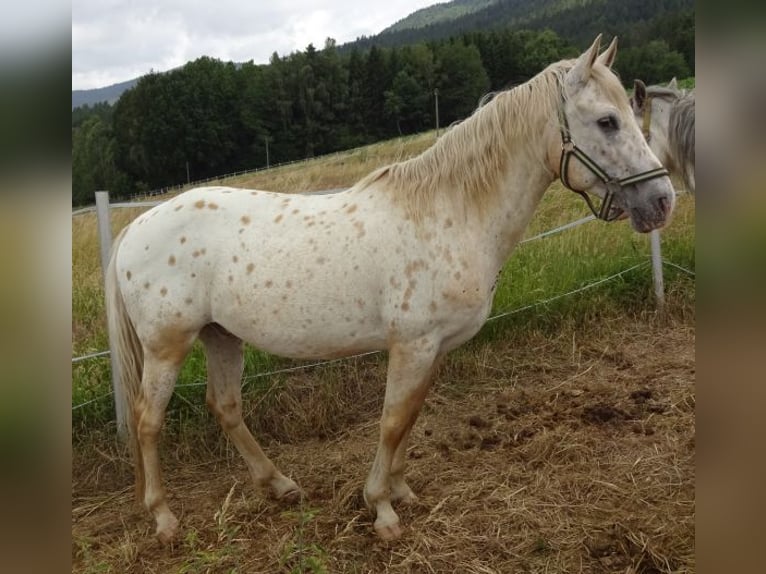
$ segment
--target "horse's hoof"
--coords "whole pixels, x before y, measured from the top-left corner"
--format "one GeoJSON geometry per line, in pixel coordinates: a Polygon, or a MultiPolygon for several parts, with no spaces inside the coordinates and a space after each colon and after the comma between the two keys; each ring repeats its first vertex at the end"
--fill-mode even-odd
{"type": "Polygon", "coordinates": [[[282,475],[280,475],[271,481],[270,485],[272,494],[276,500],[283,501],[290,503],[300,501],[305,495],[299,486],[292,480],[282,475]]]}
{"type": "Polygon", "coordinates": [[[403,531],[399,521],[389,523],[385,523],[379,519],[374,522],[374,528],[378,536],[385,541],[391,541],[397,539],[402,535],[403,531]]]}
{"type": "Polygon", "coordinates": [[[300,488],[296,486],[295,488],[287,491],[277,496],[278,501],[292,504],[294,503],[298,503],[305,498],[305,494],[300,488]]]}
{"type": "Polygon", "coordinates": [[[179,528],[179,522],[177,518],[171,515],[170,518],[158,519],[157,524],[156,535],[162,545],[168,545],[175,537],[179,528]]]}

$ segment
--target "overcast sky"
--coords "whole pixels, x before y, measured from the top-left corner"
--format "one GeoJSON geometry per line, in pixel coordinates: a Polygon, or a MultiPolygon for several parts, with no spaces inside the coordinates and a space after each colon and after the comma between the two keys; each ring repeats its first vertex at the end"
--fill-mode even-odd
{"type": "Polygon", "coordinates": [[[282,56],[304,49],[311,43],[318,49],[322,48],[327,37],[334,38],[339,45],[363,35],[373,35],[420,8],[437,3],[437,0],[109,0],[72,0],[72,90],[102,87],[137,77],[152,71],[166,71],[204,55],[227,61],[266,63],[274,51],[282,56]]]}

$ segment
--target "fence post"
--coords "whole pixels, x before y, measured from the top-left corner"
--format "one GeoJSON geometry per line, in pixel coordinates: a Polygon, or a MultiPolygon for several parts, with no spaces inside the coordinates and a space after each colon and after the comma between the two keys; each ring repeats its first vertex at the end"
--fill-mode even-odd
{"type": "MultiPolygon", "coordinates": [[[[102,277],[105,282],[112,244],[111,223],[109,209],[109,191],[96,191],[95,196],[102,271],[102,277]]],[[[126,411],[124,407],[125,398],[119,383],[120,379],[119,366],[116,355],[113,351],[113,344],[110,339],[109,344],[113,391],[116,413],[117,435],[119,439],[123,440],[127,439],[127,422],[124,415],[126,411]]]]}
{"type": "Polygon", "coordinates": [[[664,308],[665,299],[664,292],[664,283],[662,263],[661,247],[660,234],[659,230],[656,229],[650,232],[651,251],[652,269],[656,301],[658,309],[661,310],[664,308]]]}

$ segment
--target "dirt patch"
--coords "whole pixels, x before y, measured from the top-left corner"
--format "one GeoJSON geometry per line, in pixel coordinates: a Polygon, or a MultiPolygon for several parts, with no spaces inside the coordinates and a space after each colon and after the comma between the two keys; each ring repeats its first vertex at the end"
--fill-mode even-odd
{"type": "Polygon", "coordinates": [[[583,410],[582,419],[586,422],[593,424],[615,423],[626,419],[628,415],[622,410],[603,403],[590,406],[586,406],[583,410]]]}
{"type": "MultiPolygon", "coordinates": [[[[254,489],[239,454],[219,434],[213,423],[197,435],[168,436],[163,443],[163,468],[170,504],[182,521],[182,533],[172,546],[162,548],[153,536],[153,523],[133,500],[130,462],[106,437],[74,444],[72,532],[72,572],[374,572],[605,572],[645,574],[694,571],[694,332],[689,325],[634,321],[617,333],[607,325],[590,326],[587,334],[572,329],[558,336],[526,335],[523,346],[511,337],[449,360],[439,374],[410,440],[407,481],[420,498],[411,506],[396,506],[406,530],[401,540],[385,544],[373,535],[371,514],[364,507],[361,491],[374,454],[382,389],[381,370],[376,364],[356,368],[359,377],[347,376],[348,392],[369,400],[335,401],[349,411],[335,415],[346,425],[320,424],[325,439],[310,438],[318,400],[295,398],[308,391],[307,374],[284,382],[294,417],[259,437],[275,463],[305,489],[308,498],[298,506],[281,505],[254,489]],[[289,396],[291,384],[302,390],[289,396]]],[[[287,399],[277,397],[271,406],[276,409],[287,399]]]]}

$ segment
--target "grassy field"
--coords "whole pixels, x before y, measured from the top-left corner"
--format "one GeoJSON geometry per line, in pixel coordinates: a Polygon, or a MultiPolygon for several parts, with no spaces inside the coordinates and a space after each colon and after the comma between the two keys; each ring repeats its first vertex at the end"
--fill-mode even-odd
{"type": "MultiPolygon", "coordinates": [[[[385,369],[385,356],[373,355],[264,376],[268,372],[307,364],[247,350],[244,387],[246,420],[277,463],[287,467],[310,494],[308,503],[288,510],[253,493],[243,464],[204,408],[204,357],[197,347],[187,362],[168,412],[162,453],[170,491],[178,488],[185,538],[169,550],[153,543],[148,517],[132,503],[130,461],[115,441],[108,358],[98,358],[73,364],[73,572],[442,572],[577,571],[608,572],[690,572],[694,570],[693,443],[695,278],[674,266],[665,265],[667,303],[663,314],[655,310],[647,236],[635,234],[626,222],[591,222],[547,238],[518,246],[502,273],[490,321],[473,340],[447,357],[416,429],[410,455],[414,485],[427,496],[401,516],[409,529],[403,540],[387,547],[374,539],[359,493],[372,458],[385,369]],[[571,295],[562,296],[639,265],[634,270],[571,295]]],[[[345,188],[375,167],[417,154],[434,142],[433,132],[227,180],[226,185],[283,191],[345,188]]],[[[107,349],[95,214],[73,217],[73,356],[107,349]]],[[[693,272],[695,267],[694,199],[682,193],[672,225],[663,232],[663,255],[668,261],[693,272]]],[[[526,237],[588,215],[579,197],[556,184],[546,193],[526,237]]],[[[113,210],[113,234],[143,211],[137,208],[113,210]]]]}

